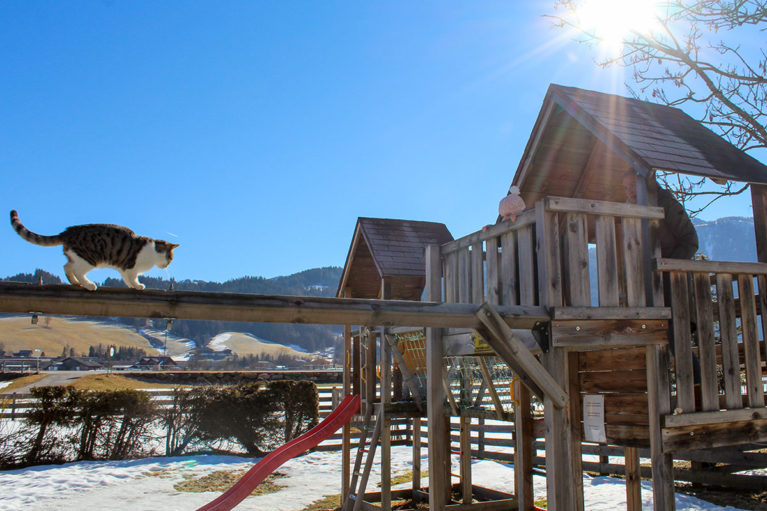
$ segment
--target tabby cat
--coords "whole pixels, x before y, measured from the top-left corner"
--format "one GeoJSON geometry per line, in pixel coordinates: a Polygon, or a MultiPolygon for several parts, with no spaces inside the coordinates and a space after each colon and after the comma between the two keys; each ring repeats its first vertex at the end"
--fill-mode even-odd
{"type": "Polygon", "coordinates": [[[64,266],[67,279],[74,285],[81,286],[93,292],[98,287],[85,276],[95,268],[113,268],[119,271],[125,283],[130,287],[143,290],[145,286],[138,281],[138,276],[156,266],[167,269],[173,258],[173,250],[179,245],[142,236],[138,236],[128,228],[114,225],[96,224],[73,226],[54,236],[44,236],[29,231],[20,221],[16,211],[12,210],[10,214],[12,226],[21,237],[34,244],[45,246],[63,245],[64,253],[69,260],[64,266]]]}

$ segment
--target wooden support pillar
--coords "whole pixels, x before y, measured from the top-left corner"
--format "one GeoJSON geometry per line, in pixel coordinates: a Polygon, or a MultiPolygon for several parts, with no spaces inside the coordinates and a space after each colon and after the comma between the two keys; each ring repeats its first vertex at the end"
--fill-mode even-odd
{"type": "MultiPolygon", "coordinates": [[[[446,482],[449,475],[449,460],[446,455],[445,445],[450,443],[449,430],[446,423],[447,417],[444,406],[446,396],[442,382],[442,366],[443,348],[442,329],[436,328],[426,328],[427,390],[427,411],[429,431],[428,435],[429,485],[429,509],[433,511],[444,511],[447,502],[449,488],[446,482]]],[[[431,301],[441,301],[441,263],[438,245],[428,245],[426,249],[426,300],[431,301]]]]}
{"type": "Polygon", "coordinates": [[[515,425],[515,445],[514,460],[516,495],[518,499],[520,511],[533,511],[534,507],[533,474],[534,445],[535,441],[533,430],[533,423],[531,411],[531,392],[522,382],[517,382],[515,389],[516,406],[514,411],[515,425]]]}
{"type": "Polygon", "coordinates": [[[377,377],[376,372],[376,337],[375,332],[370,331],[367,327],[363,327],[361,335],[365,349],[365,367],[364,374],[365,382],[364,386],[365,390],[365,396],[368,406],[372,408],[377,399],[376,392],[376,381],[377,377]]]}
{"type": "Polygon", "coordinates": [[[675,511],[673,468],[671,454],[663,452],[661,422],[662,415],[671,414],[669,371],[669,353],[666,345],[652,345],[647,347],[646,355],[650,445],[651,455],[653,486],[654,511],[675,511]]]}
{"type": "Polygon", "coordinates": [[[412,472],[413,474],[412,489],[414,492],[421,489],[421,417],[414,417],[412,420],[412,464],[413,468],[412,472]]]}
{"type": "MultiPolygon", "coordinates": [[[[582,490],[579,495],[578,489],[582,482],[582,473],[574,473],[575,461],[573,430],[569,408],[576,396],[568,396],[569,406],[563,406],[559,403],[555,404],[551,394],[547,392],[544,396],[547,488],[547,510],[552,511],[564,511],[583,510],[582,490]]],[[[557,215],[547,209],[547,200],[537,202],[535,207],[539,302],[541,306],[554,307],[563,305],[561,260],[559,228],[557,215]]],[[[567,389],[569,385],[569,366],[567,352],[554,347],[542,357],[549,376],[562,388],[567,389]]]]}
{"type": "MultiPolygon", "coordinates": [[[[381,442],[381,508],[385,511],[391,510],[391,417],[384,412],[383,419],[381,442]]],[[[385,327],[380,330],[380,386],[381,402],[384,407],[391,403],[392,387],[392,359],[391,348],[385,338],[389,330],[385,327]]],[[[391,284],[383,277],[381,289],[381,299],[391,299],[391,284]]]]}
{"type": "MultiPolygon", "coordinates": [[[[349,493],[351,477],[351,421],[344,423],[342,434],[342,498],[345,499],[349,493]]],[[[352,342],[351,325],[344,325],[343,374],[343,392],[344,396],[351,394],[352,386],[351,362],[352,356],[352,342]]]]}
{"type": "Polygon", "coordinates": [[[566,353],[568,369],[567,368],[568,394],[570,396],[569,407],[570,444],[569,449],[571,453],[572,473],[574,488],[575,504],[573,510],[583,511],[584,507],[583,480],[582,447],[581,423],[582,417],[582,404],[580,396],[580,386],[578,377],[579,353],[566,353]]]}
{"type": "MultiPolygon", "coordinates": [[[[547,510],[552,511],[569,511],[583,509],[583,498],[578,501],[576,487],[576,478],[581,479],[583,474],[573,474],[573,467],[572,438],[569,415],[567,407],[556,407],[547,393],[544,398],[545,417],[544,415],[545,433],[547,488],[547,510]]],[[[568,380],[568,372],[567,353],[561,349],[553,349],[543,356],[545,365],[550,375],[562,385],[566,387],[568,380]]]]}
{"type": "Polygon", "coordinates": [[[755,236],[756,240],[757,258],[759,262],[767,262],[767,185],[761,185],[751,184],[752,205],[753,211],[755,236]]]}
{"type": "Polygon", "coordinates": [[[471,452],[471,438],[470,434],[471,426],[471,417],[466,415],[461,415],[460,420],[460,465],[461,485],[463,504],[472,504],[472,495],[471,452]]]}
{"type": "Polygon", "coordinates": [[[381,436],[381,507],[383,511],[391,511],[391,417],[384,413],[383,414],[383,422],[381,436]]]}
{"type": "Polygon", "coordinates": [[[627,506],[627,511],[642,511],[641,490],[640,460],[638,447],[625,447],[624,451],[626,484],[627,506]]]}

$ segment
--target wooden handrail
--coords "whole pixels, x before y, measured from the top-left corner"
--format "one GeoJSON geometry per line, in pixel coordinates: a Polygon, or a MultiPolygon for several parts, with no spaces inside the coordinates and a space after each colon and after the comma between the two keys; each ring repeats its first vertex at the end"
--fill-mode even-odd
{"type": "Polygon", "coordinates": [[[443,244],[440,248],[441,255],[446,255],[468,247],[476,243],[482,242],[492,238],[496,238],[508,232],[514,231],[535,223],[535,212],[532,208],[520,214],[515,222],[507,221],[487,226],[484,230],[477,231],[461,238],[443,244]]]}
{"type": "Polygon", "coordinates": [[[546,197],[543,199],[545,209],[554,212],[567,212],[609,216],[641,218],[659,220],[664,218],[663,208],[659,207],[644,206],[628,203],[620,203],[604,201],[561,197],[546,197]]]}
{"type": "Polygon", "coordinates": [[[702,260],[687,260],[679,259],[659,258],[653,260],[653,269],[656,271],[673,272],[716,273],[742,274],[755,275],[767,275],[767,263],[734,262],[702,260]]]}

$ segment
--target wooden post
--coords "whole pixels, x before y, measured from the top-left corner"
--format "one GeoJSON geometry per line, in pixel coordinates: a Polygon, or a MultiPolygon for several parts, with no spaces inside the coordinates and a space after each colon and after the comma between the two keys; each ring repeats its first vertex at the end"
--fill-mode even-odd
{"type": "MultiPolygon", "coordinates": [[[[349,493],[351,477],[351,421],[344,424],[342,432],[342,499],[346,499],[349,493]]],[[[352,345],[351,325],[344,325],[344,346],[343,369],[343,392],[344,396],[351,394],[351,371],[352,345]]]]}
{"type": "Polygon", "coordinates": [[[532,511],[534,507],[533,472],[534,444],[533,424],[530,406],[531,398],[531,391],[519,381],[515,387],[515,395],[517,404],[514,411],[515,425],[515,444],[514,461],[516,493],[521,511],[532,511]]]}
{"type": "Polygon", "coordinates": [[[667,345],[650,345],[646,349],[649,426],[653,487],[653,501],[655,511],[675,511],[673,467],[671,454],[663,452],[661,421],[663,415],[671,414],[669,371],[669,354],[667,345]]]}
{"type": "MultiPolygon", "coordinates": [[[[547,490],[547,508],[551,511],[583,510],[583,498],[578,496],[578,480],[582,480],[582,473],[573,473],[574,459],[571,417],[567,406],[557,406],[549,393],[544,393],[547,490]]],[[[562,305],[562,273],[560,267],[560,241],[557,216],[546,209],[546,201],[540,201],[535,205],[539,301],[542,306],[554,307],[562,305]]],[[[567,353],[561,349],[553,348],[543,356],[543,361],[548,373],[561,388],[569,388],[567,353]]]]}
{"type": "MultiPolygon", "coordinates": [[[[427,387],[427,399],[428,433],[429,487],[429,509],[435,511],[443,511],[448,501],[449,488],[447,482],[449,475],[449,460],[446,455],[445,445],[450,443],[449,430],[446,426],[447,415],[444,408],[445,394],[442,382],[442,360],[443,352],[442,329],[436,328],[426,328],[427,387]]],[[[431,301],[441,301],[441,266],[439,245],[428,245],[426,249],[426,300],[431,301]]]]}
{"type": "Polygon", "coordinates": [[[414,417],[412,420],[412,426],[413,430],[412,435],[412,460],[413,468],[412,472],[413,474],[412,489],[414,492],[421,489],[421,417],[414,417]]]}
{"type": "Polygon", "coordinates": [[[364,377],[365,380],[364,385],[365,392],[364,396],[368,406],[372,411],[376,398],[376,361],[375,338],[375,333],[370,331],[368,327],[362,327],[360,336],[364,340],[360,342],[364,345],[364,356],[365,360],[364,377]]]}
{"type": "MultiPolygon", "coordinates": [[[[391,510],[391,417],[384,411],[381,438],[381,508],[385,511],[391,510]]],[[[391,402],[391,354],[388,342],[385,339],[388,330],[384,327],[380,333],[380,341],[381,356],[380,360],[381,374],[381,402],[384,407],[391,402]]]]}
{"type": "Polygon", "coordinates": [[[578,377],[579,357],[579,353],[575,352],[573,353],[566,353],[567,375],[568,380],[569,410],[570,444],[568,448],[571,453],[572,474],[574,489],[575,506],[571,509],[583,511],[584,501],[583,484],[582,441],[581,428],[582,405],[580,395],[580,385],[578,377]]]}
{"type": "MultiPolygon", "coordinates": [[[[573,474],[573,466],[572,439],[568,407],[556,407],[549,395],[545,394],[543,399],[545,412],[544,418],[545,430],[547,488],[547,510],[552,511],[569,511],[583,508],[583,500],[577,501],[577,479],[582,479],[582,474],[573,474]]],[[[552,348],[550,352],[543,356],[546,368],[551,375],[563,385],[568,383],[568,374],[567,353],[562,349],[552,348]]]]}
{"type": "Polygon", "coordinates": [[[751,184],[752,206],[753,210],[754,224],[757,252],[757,258],[759,262],[767,262],[767,185],[763,185],[751,184]]]}
{"type": "Polygon", "coordinates": [[[472,495],[471,454],[471,439],[470,435],[471,423],[471,417],[467,415],[462,414],[460,418],[460,469],[463,504],[472,504],[472,495]]]}
{"type": "Polygon", "coordinates": [[[627,511],[642,511],[641,490],[641,482],[640,467],[639,450],[635,447],[625,447],[624,453],[626,477],[627,511]]]}

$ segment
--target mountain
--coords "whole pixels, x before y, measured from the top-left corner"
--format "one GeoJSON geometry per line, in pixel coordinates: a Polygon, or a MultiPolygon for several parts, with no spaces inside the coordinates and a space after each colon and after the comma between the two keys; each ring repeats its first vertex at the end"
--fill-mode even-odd
{"type": "MultiPolygon", "coordinates": [[[[292,275],[269,278],[247,276],[221,283],[198,280],[171,281],[145,276],[139,278],[148,288],[168,290],[172,284],[175,290],[245,293],[272,295],[318,296],[334,296],[342,271],[341,267],[324,267],[303,271],[292,275]]],[[[337,337],[342,333],[341,326],[267,323],[251,323],[178,320],[173,322],[170,332],[176,337],[192,339],[199,346],[205,346],[213,337],[223,332],[243,332],[284,345],[295,345],[312,353],[335,345],[337,337]]],[[[61,284],[61,278],[39,269],[32,274],[19,274],[0,280],[52,284],[61,284]]],[[[120,318],[117,322],[130,325],[138,330],[148,326],[164,332],[166,322],[148,320],[141,318],[120,318]]],[[[106,287],[126,287],[122,279],[108,278],[102,285],[106,287]]]]}
{"type": "MultiPolygon", "coordinates": [[[[704,221],[693,218],[693,224],[699,237],[699,244],[698,253],[706,256],[709,260],[737,262],[757,262],[755,236],[753,218],[737,217],[726,217],[711,221],[704,221]]],[[[593,306],[598,303],[598,285],[596,279],[597,264],[595,247],[589,246],[590,288],[593,306]]]]}
{"type": "Polygon", "coordinates": [[[728,217],[710,221],[692,220],[698,234],[699,242],[699,252],[705,255],[711,260],[741,262],[756,262],[757,258],[753,218],[737,217],[728,217]]]}

